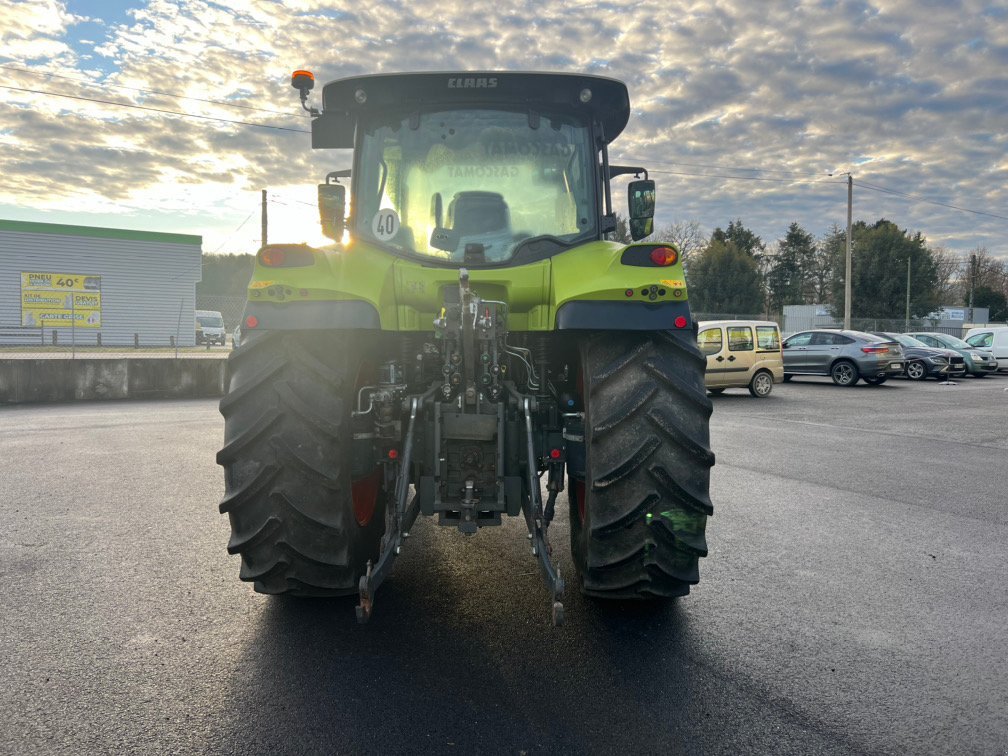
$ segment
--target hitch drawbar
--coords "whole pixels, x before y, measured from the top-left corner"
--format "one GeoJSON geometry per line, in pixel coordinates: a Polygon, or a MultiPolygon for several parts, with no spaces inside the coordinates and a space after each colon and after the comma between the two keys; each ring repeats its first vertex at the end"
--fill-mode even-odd
{"type": "MultiPolygon", "coordinates": [[[[410,400],[409,423],[395,485],[395,506],[388,511],[386,517],[386,532],[382,539],[378,563],[368,562],[366,573],[359,581],[359,603],[356,608],[357,621],[362,624],[369,620],[373,611],[375,593],[390,572],[395,557],[399,555],[419,512],[419,502],[416,494],[407,506],[410,485],[408,474],[412,458],[418,414],[431,397],[433,390],[410,400]]],[[[551,617],[554,627],[564,623],[564,607],[560,599],[565,591],[565,584],[552,558],[552,548],[548,539],[548,530],[556,492],[551,490],[549,508],[544,510],[537,472],[532,419],[535,399],[512,391],[513,398],[518,401],[523,412],[526,429],[526,462],[528,493],[523,497],[522,511],[526,521],[533,556],[537,558],[544,579],[551,593],[551,617]]]]}

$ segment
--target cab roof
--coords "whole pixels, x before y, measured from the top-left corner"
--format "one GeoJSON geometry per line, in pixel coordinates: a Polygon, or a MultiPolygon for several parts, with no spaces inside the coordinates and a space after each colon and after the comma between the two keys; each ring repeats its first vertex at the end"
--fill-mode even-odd
{"type": "Polygon", "coordinates": [[[391,109],[404,112],[442,107],[499,106],[524,107],[532,111],[548,110],[581,114],[601,123],[606,143],[613,141],[627,125],[630,111],[629,97],[625,83],[611,78],[577,74],[530,72],[474,71],[378,74],[346,78],[327,83],[322,90],[322,113],[312,121],[312,148],[351,148],[357,119],[363,114],[391,109]],[[585,103],[581,95],[587,89],[591,97],[585,103]]]}

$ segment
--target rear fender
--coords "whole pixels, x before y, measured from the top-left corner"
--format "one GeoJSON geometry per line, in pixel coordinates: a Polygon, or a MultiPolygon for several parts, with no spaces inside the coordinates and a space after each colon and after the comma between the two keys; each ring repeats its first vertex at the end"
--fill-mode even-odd
{"type": "Polygon", "coordinates": [[[639,243],[626,246],[611,242],[596,242],[553,256],[553,296],[556,329],[625,330],[682,330],[691,333],[694,325],[689,306],[686,284],[681,261],[678,257],[673,265],[659,266],[652,261],[651,254],[654,249],[675,247],[665,243],[639,243]]]}
{"type": "Polygon", "coordinates": [[[289,267],[264,265],[262,251],[258,256],[249,287],[243,328],[251,330],[250,318],[255,318],[255,330],[382,329],[394,330],[399,326],[394,291],[394,260],[391,256],[351,242],[310,249],[311,257],[305,265],[303,254],[298,264],[289,267]]]}

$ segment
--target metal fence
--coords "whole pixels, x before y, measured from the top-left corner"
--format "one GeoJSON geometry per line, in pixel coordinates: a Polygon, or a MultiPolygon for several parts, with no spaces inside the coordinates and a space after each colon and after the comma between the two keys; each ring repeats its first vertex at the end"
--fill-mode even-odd
{"type": "Polygon", "coordinates": [[[230,335],[241,322],[246,304],[246,296],[196,295],[196,310],[204,310],[217,311],[222,314],[225,328],[230,335]]]}
{"type": "MultiPolygon", "coordinates": [[[[923,319],[912,319],[908,321],[903,317],[897,318],[851,318],[851,329],[864,332],[887,332],[900,333],[917,331],[943,333],[961,338],[968,329],[967,325],[923,319]]],[[[782,334],[786,336],[801,331],[813,329],[840,329],[844,328],[843,319],[830,316],[799,317],[789,316],[780,318],[782,334]]]]}
{"type": "Polygon", "coordinates": [[[143,319],[137,318],[135,330],[130,329],[130,323],[118,322],[114,334],[104,333],[102,328],[79,328],[63,326],[56,328],[46,326],[26,327],[17,322],[0,322],[0,353],[6,358],[64,356],[153,355],[169,354],[205,356],[217,352],[227,352],[231,347],[231,336],[242,318],[246,301],[245,296],[197,296],[195,309],[221,312],[228,337],[225,346],[193,345],[193,323],[184,317],[174,318],[168,329],[162,327],[158,333],[152,333],[143,326],[143,319]],[[165,330],[172,331],[166,335],[165,330]]]}
{"type": "MultiPolygon", "coordinates": [[[[727,320],[763,320],[777,323],[785,337],[798,332],[813,329],[840,329],[844,328],[842,318],[838,319],[830,315],[800,315],[802,316],[776,314],[710,313],[695,313],[694,318],[698,321],[727,320]]],[[[909,325],[904,317],[894,318],[851,318],[851,329],[870,333],[878,331],[900,333],[909,331],[934,332],[947,334],[962,338],[972,325],[968,324],[955,324],[927,319],[910,319],[909,325]]]]}

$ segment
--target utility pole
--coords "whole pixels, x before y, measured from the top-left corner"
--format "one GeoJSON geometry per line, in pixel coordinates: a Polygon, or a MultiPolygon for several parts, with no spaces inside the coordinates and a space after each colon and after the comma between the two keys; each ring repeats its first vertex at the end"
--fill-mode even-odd
{"type": "Polygon", "coordinates": [[[852,175],[848,172],[848,192],[847,215],[846,246],[845,279],[844,329],[848,331],[851,327],[852,271],[851,250],[852,204],[852,175]]]}
{"type": "Polygon", "coordinates": [[[970,323],[972,325],[975,319],[974,306],[974,296],[977,260],[976,254],[970,254],[970,293],[969,297],[970,323]]]}
{"type": "Polygon", "coordinates": [[[905,324],[905,332],[909,332],[910,306],[910,297],[911,275],[911,260],[908,255],[907,268],[907,278],[906,301],[905,324]]]}
{"type": "Polygon", "coordinates": [[[261,193],[261,246],[265,247],[268,242],[268,226],[267,203],[267,190],[263,189],[261,193]]]}

